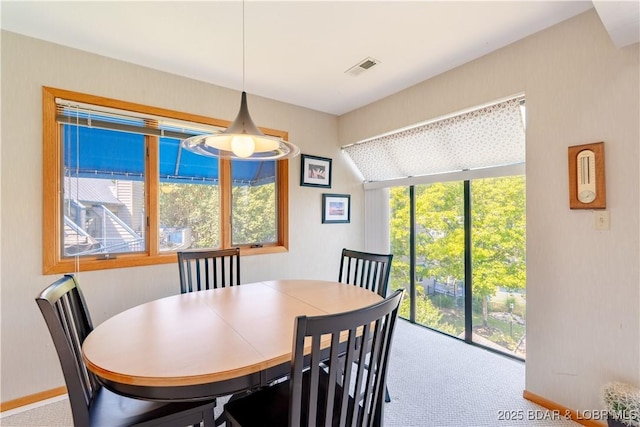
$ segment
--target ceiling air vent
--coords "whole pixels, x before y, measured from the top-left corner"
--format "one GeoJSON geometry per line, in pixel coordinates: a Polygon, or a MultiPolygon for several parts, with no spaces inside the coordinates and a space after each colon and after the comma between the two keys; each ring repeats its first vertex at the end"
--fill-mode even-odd
{"type": "Polygon", "coordinates": [[[361,61],[357,64],[345,71],[346,74],[350,75],[355,77],[377,65],[381,61],[369,57],[361,61]]]}

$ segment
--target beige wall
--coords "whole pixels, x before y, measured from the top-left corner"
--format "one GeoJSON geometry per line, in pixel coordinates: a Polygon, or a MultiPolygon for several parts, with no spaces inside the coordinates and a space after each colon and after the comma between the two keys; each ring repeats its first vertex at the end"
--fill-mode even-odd
{"type": "MultiPolygon", "coordinates": [[[[235,91],[117,61],[6,32],[1,32],[2,70],[1,220],[1,315],[2,322],[1,401],[5,402],[63,385],[63,379],[47,330],[33,298],[46,286],[59,276],[42,276],[42,112],[41,89],[43,85],[230,120],[234,118],[239,107],[240,93],[235,91]]],[[[364,244],[362,219],[363,199],[360,184],[339,150],[337,120],[334,116],[249,95],[252,117],[261,126],[288,131],[290,140],[298,144],[303,153],[333,158],[333,186],[330,190],[299,186],[300,158],[290,161],[290,248],[289,253],[244,257],[242,267],[243,282],[265,279],[304,277],[334,280],[338,273],[340,251],[344,246],[362,248],[364,244]],[[323,192],[352,193],[352,222],[348,224],[321,224],[321,196],[323,192]]],[[[178,293],[177,267],[174,263],[157,266],[80,273],[80,278],[95,324],[131,306],[163,296],[178,293]]]]}
{"type": "Polygon", "coordinates": [[[613,380],[624,380],[640,385],[640,305],[639,152],[640,128],[639,44],[620,49],[614,47],[596,13],[592,10],[505,48],[339,118],[340,143],[344,145],[402,127],[519,93],[526,94],[527,124],[526,174],[527,184],[527,339],[526,390],[577,411],[601,409],[599,390],[604,383],[613,380]],[[593,211],[568,209],[567,146],[605,141],[607,193],[607,208],[611,217],[610,231],[595,231],[593,211]]]}

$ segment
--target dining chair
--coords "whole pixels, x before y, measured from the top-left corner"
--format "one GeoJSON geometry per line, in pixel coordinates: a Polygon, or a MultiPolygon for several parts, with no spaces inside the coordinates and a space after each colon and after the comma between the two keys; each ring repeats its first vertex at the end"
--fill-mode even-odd
{"type": "MultiPolygon", "coordinates": [[[[343,283],[350,284],[365,288],[377,293],[384,298],[387,293],[393,254],[381,254],[357,251],[344,248],[342,251],[338,281],[343,283]]],[[[387,388],[385,388],[385,402],[390,402],[391,398],[387,388]]]]}
{"type": "Polygon", "coordinates": [[[342,251],[338,281],[345,283],[354,285],[365,288],[377,293],[383,297],[386,297],[393,254],[381,254],[357,251],[344,248],[342,251]]]}
{"type": "MultiPolygon", "coordinates": [[[[177,251],[180,282],[181,294],[202,290],[215,289],[228,286],[236,286],[240,284],[240,248],[233,248],[229,249],[213,249],[177,251]]],[[[215,420],[215,426],[221,426],[225,421],[224,413],[215,420]]],[[[234,394],[228,400],[236,399],[238,395],[234,394]]]]}
{"type": "Polygon", "coordinates": [[[180,278],[181,293],[210,289],[215,289],[221,287],[240,285],[240,248],[230,248],[232,249],[208,250],[199,250],[181,251],[177,252],[180,278]]]}
{"type": "Polygon", "coordinates": [[[66,275],[44,289],[36,299],[52,338],[62,369],[66,385],[75,427],[171,426],[203,425],[207,427],[214,425],[214,401],[182,402],[157,402],[134,399],[112,392],[101,385],[97,377],[87,369],[82,358],[81,347],[86,337],[93,329],[92,322],[82,292],[74,275],[66,275]]]}
{"type": "Polygon", "coordinates": [[[383,419],[383,402],[391,344],[399,306],[404,290],[398,290],[388,298],[367,307],[342,313],[309,317],[303,315],[295,318],[290,374],[288,379],[250,394],[225,405],[225,412],[229,427],[321,426],[380,426],[383,419]],[[350,369],[343,370],[339,359],[343,354],[350,369]],[[369,368],[353,363],[356,359],[368,361],[369,368]],[[367,346],[355,344],[359,339],[372,344],[367,346]]]}

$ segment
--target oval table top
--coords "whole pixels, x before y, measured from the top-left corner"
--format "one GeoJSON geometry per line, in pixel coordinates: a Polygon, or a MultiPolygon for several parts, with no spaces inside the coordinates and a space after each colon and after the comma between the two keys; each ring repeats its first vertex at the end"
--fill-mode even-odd
{"type": "Polygon", "coordinates": [[[379,295],[363,288],[336,282],[312,280],[274,280],[218,289],[181,294],[152,301],[132,308],[118,314],[99,325],[88,335],[82,347],[83,357],[88,369],[109,383],[148,387],[181,387],[214,383],[254,374],[291,361],[294,318],[300,315],[323,315],[353,310],[373,304],[381,300],[379,295]]]}

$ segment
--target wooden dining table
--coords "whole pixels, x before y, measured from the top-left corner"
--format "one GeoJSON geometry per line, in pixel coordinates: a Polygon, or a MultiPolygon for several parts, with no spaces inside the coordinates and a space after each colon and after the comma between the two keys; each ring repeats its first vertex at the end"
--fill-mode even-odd
{"type": "Polygon", "coordinates": [[[132,397],[159,401],[202,400],[239,392],[266,385],[288,374],[292,353],[294,319],[300,315],[316,316],[354,310],[373,304],[382,299],[378,294],[362,288],[337,282],[313,280],[273,280],[170,296],[139,305],[118,314],[98,325],[87,337],[82,346],[83,358],[88,369],[99,377],[102,384],[116,392],[132,397]]]}

